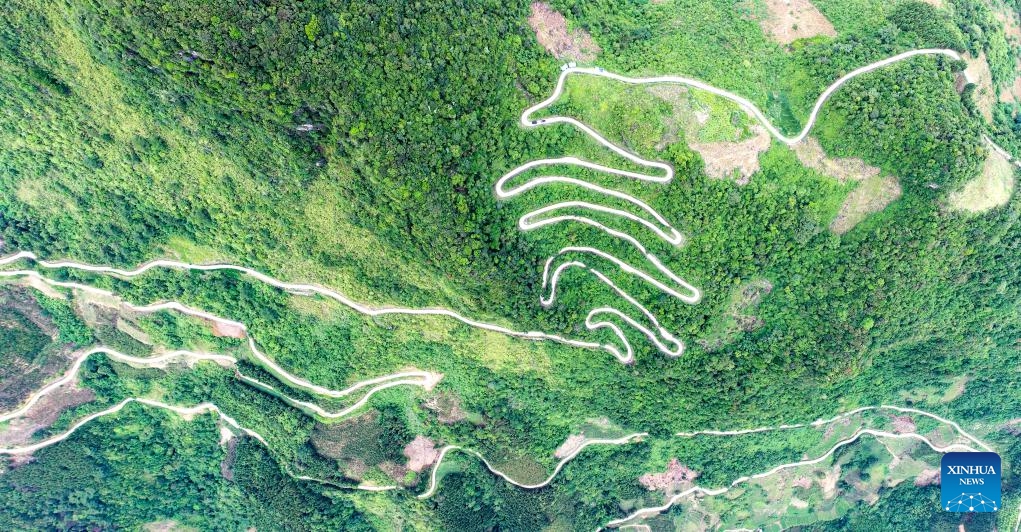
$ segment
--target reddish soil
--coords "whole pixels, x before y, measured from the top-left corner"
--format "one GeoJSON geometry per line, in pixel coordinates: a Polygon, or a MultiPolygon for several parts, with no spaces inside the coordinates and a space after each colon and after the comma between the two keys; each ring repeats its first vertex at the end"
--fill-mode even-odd
{"type": "Polygon", "coordinates": [[[236,325],[227,324],[213,320],[212,325],[212,331],[214,336],[221,337],[227,337],[240,339],[244,339],[246,335],[244,328],[236,325]]]}
{"type": "Polygon", "coordinates": [[[912,433],[916,432],[916,426],[915,424],[910,416],[892,416],[892,424],[895,431],[899,433],[912,433]]]}
{"type": "Polygon", "coordinates": [[[662,490],[667,491],[679,485],[689,484],[700,475],[699,473],[678,462],[677,458],[672,458],[669,463],[666,471],[661,473],[646,473],[639,478],[639,482],[645,487],[650,490],[662,490]]]}
{"type": "Polygon", "coordinates": [[[920,487],[934,485],[940,485],[941,474],[940,469],[936,468],[937,469],[926,469],[919,473],[914,481],[914,485],[920,487]]]}
{"type": "Polygon", "coordinates": [[[52,425],[64,410],[89,402],[96,397],[91,389],[82,389],[71,386],[65,385],[42,397],[24,416],[10,420],[8,426],[0,432],[0,447],[10,447],[29,442],[35,433],[52,425]]]}
{"type": "Polygon", "coordinates": [[[600,51],[599,47],[587,33],[579,29],[568,31],[567,22],[563,15],[551,9],[549,5],[541,2],[533,2],[531,6],[531,14],[528,20],[530,25],[535,32],[539,43],[557,59],[569,59],[585,62],[592,62],[600,51]]]}
{"type": "Polygon", "coordinates": [[[417,473],[422,471],[427,467],[435,462],[439,454],[435,447],[434,442],[425,436],[419,435],[403,449],[403,455],[408,458],[406,468],[417,473]]]}
{"type": "Polygon", "coordinates": [[[820,35],[835,36],[836,32],[834,27],[818,9],[807,0],[764,0],[770,16],[760,21],[760,25],[765,33],[769,35],[782,44],[789,44],[796,40],[820,35]]]}
{"type": "Polygon", "coordinates": [[[811,478],[804,476],[800,476],[792,481],[792,486],[799,487],[805,489],[809,489],[813,486],[813,481],[811,478]]]}
{"type": "Polygon", "coordinates": [[[238,438],[231,438],[227,443],[226,454],[220,465],[221,473],[223,478],[229,481],[233,481],[234,477],[233,466],[236,459],[237,452],[236,448],[238,443],[238,438]]]}

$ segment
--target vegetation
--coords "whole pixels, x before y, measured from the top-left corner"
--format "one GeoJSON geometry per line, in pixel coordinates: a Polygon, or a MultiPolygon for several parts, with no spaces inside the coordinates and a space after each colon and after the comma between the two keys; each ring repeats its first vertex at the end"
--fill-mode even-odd
{"type": "MultiPolygon", "coordinates": [[[[96,399],[65,410],[32,438],[60,433],[83,416],[137,396],[188,406],[208,401],[268,442],[245,436],[217,445],[224,424],[208,413],[189,420],[138,404],[96,421],[26,462],[7,460],[0,478],[0,529],[133,528],[168,518],[196,528],[395,529],[590,529],[663,499],[637,482],[676,458],[701,474],[697,482],[715,488],[806,454],[819,456],[848,433],[809,429],[726,438],[676,438],[677,431],[807,422],[864,405],[903,404],[904,391],[965,386],[953,399],[919,398],[927,409],[955,420],[998,447],[1010,469],[1004,492],[1017,499],[1019,457],[1007,423],[1021,407],[1017,343],[1021,330],[1021,200],[967,217],[945,208],[948,196],[977,174],[986,154],[982,133],[1021,153],[1021,122],[1005,103],[986,126],[954,83],[962,64],[941,58],[915,58],[849,82],[827,104],[813,133],[830,156],[859,157],[901,180],[903,197],[840,236],[827,229],[852,187],[802,165],[792,151],[776,142],[758,157],[760,168],[745,185],[708,177],[694,143],[747,139],[755,122],[732,105],[694,90],[680,96],[574,77],[551,113],[574,116],[636,152],[674,164],[678,177],[665,186],[626,182],[572,168],[545,168],[640,196],[687,236],[682,248],[642,239],[650,250],[706,294],[698,306],[683,305],[622,274],[612,279],[650,307],[689,347],[683,358],[666,359],[630,330],[638,362],[624,367],[601,352],[509,338],[438,317],[366,316],[324,298],[290,294],[234,272],[153,271],[130,280],[59,269],[40,273],[107,289],[138,305],[172,299],[244,323],[258,347],[291,373],[331,389],[414,367],[444,375],[434,392],[403,385],[381,392],[348,420],[316,419],[279,397],[284,395],[338,409],[351,403],[295,390],[248,354],[247,340],[216,336],[206,322],[171,313],[88,321],[83,300],[33,296],[58,340],[44,337],[23,306],[0,303],[0,363],[101,343],[141,356],[158,349],[188,348],[239,356],[239,370],[278,389],[276,395],[241,382],[234,370],[209,363],[142,370],[98,356],[84,364],[80,382],[96,399]],[[417,436],[473,449],[522,482],[542,481],[557,463],[553,450],[585,426],[650,433],[643,443],[588,448],[544,489],[520,491],[467,455],[451,454],[433,499],[414,499],[428,481],[407,470],[402,448],[417,436]],[[360,482],[406,488],[381,495],[351,491],[360,482]],[[130,318],[153,346],[130,338],[116,324],[130,318]],[[746,288],[769,285],[750,303],[746,288]]],[[[527,24],[528,4],[495,1],[361,3],[330,0],[237,5],[197,1],[12,1],[0,37],[0,248],[128,267],[158,256],[245,264],[287,280],[318,282],[371,305],[446,306],[478,319],[600,341],[613,337],[581,326],[590,308],[619,301],[617,294],[590,276],[570,273],[553,308],[540,307],[542,262],[566,245],[596,245],[637,264],[644,256],[604,233],[574,223],[522,233],[517,218],[539,206],[588,194],[559,184],[504,202],[493,199],[492,184],[506,171],[534,158],[572,155],[634,169],[569,127],[518,128],[518,113],[550,92],[559,63],[540,49],[527,24]]],[[[997,83],[1014,78],[1013,56],[982,3],[954,2],[945,11],[917,2],[816,2],[840,33],[781,46],[761,33],[754,1],[682,0],[662,3],[561,0],[551,4],[603,48],[598,65],[632,74],[676,73],[694,76],[751,98],[786,131],[798,131],[823,87],[858,66],[913,47],[943,47],[988,54],[997,83]]],[[[934,495],[907,482],[881,492],[881,504],[827,502],[809,491],[820,512],[796,516],[806,525],[860,530],[896,517],[915,530],[961,521],[926,509],[898,514],[906,502],[934,495]]],[[[864,442],[832,458],[861,473],[843,483],[877,482],[889,461],[864,442]]],[[[70,363],[52,356],[59,364],[6,399],[5,410],[70,363]]],[[[930,465],[936,457],[912,449],[905,456],[930,465]]]]}

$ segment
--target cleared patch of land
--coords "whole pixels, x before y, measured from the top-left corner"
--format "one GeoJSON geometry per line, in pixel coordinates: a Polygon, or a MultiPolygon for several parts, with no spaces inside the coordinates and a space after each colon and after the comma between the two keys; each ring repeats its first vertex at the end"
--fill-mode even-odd
{"type": "Polygon", "coordinates": [[[826,155],[818,141],[813,137],[809,137],[792,148],[802,164],[809,168],[816,170],[825,175],[833,177],[842,183],[849,181],[862,181],[877,176],[880,172],[880,168],[869,165],[859,158],[831,158],[826,155]]]}
{"type": "Polygon", "coordinates": [[[28,443],[36,432],[52,425],[59,417],[62,412],[72,407],[92,401],[95,397],[94,391],[86,388],[77,388],[73,384],[64,386],[44,396],[23,416],[10,420],[4,429],[0,431],[0,447],[12,447],[28,443]]]}
{"type": "Polygon", "coordinates": [[[897,178],[892,176],[880,176],[880,168],[869,165],[859,158],[833,158],[826,155],[818,140],[812,137],[806,137],[803,141],[793,146],[793,150],[802,164],[823,174],[833,177],[842,183],[851,181],[860,183],[846,198],[839,211],[837,216],[831,224],[830,229],[839,234],[847,232],[870,214],[881,210],[899,197],[901,192],[897,178]]]}
{"type": "Polygon", "coordinates": [[[568,30],[566,18],[560,13],[552,9],[548,4],[541,2],[533,2],[531,6],[531,14],[528,20],[540,44],[557,59],[569,59],[585,62],[592,62],[601,50],[594,41],[589,34],[579,29],[568,30]]]}
{"type": "Polygon", "coordinates": [[[990,122],[992,121],[992,110],[997,100],[997,93],[994,87],[990,67],[984,52],[975,57],[966,57],[967,67],[965,71],[965,76],[975,84],[976,88],[973,97],[978,108],[983,117],[990,122]]]}
{"type": "Polygon", "coordinates": [[[43,310],[28,289],[8,285],[0,288],[0,411],[13,408],[44,382],[70,366],[72,348],[61,344],[58,339],[58,331],[52,320],[43,310]]]}
{"type": "Polygon", "coordinates": [[[902,190],[896,177],[890,176],[875,175],[860,182],[858,186],[848,194],[836,217],[830,225],[830,229],[839,235],[845,233],[863,220],[870,214],[880,211],[900,197],[902,190]]]}
{"type": "Polygon", "coordinates": [[[986,211],[1005,204],[1010,198],[1014,188],[1014,166],[1002,155],[995,150],[990,151],[979,176],[964,184],[962,188],[949,196],[949,203],[952,210],[977,213],[986,211]]]}
{"type": "Polygon", "coordinates": [[[783,44],[789,44],[799,39],[821,35],[830,36],[836,36],[836,30],[829,20],[808,0],[764,0],[769,15],[759,21],[763,31],[777,41],[783,44]]]}
{"type": "Polygon", "coordinates": [[[705,337],[697,341],[708,351],[715,351],[731,343],[738,338],[741,334],[755,330],[764,325],[764,321],[753,313],[760,301],[774,289],[772,283],[766,279],[755,279],[737,288],[731,296],[731,301],[726,312],[717,321],[713,323],[705,337]]]}
{"type": "Polygon", "coordinates": [[[672,458],[668,464],[665,472],[646,473],[639,478],[639,483],[650,490],[661,490],[669,493],[673,490],[679,491],[682,488],[691,485],[700,474],[699,472],[695,471],[680,463],[676,458],[672,458]]]}
{"type": "Polygon", "coordinates": [[[145,532],[185,532],[198,531],[195,528],[181,525],[181,524],[173,520],[166,520],[162,521],[147,523],[142,527],[145,532]]]}
{"type": "Polygon", "coordinates": [[[438,457],[439,453],[436,449],[433,441],[425,436],[419,435],[403,449],[403,454],[408,460],[406,467],[410,470],[418,473],[434,463],[438,457]]]}
{"type": "Polygon", "coordinates": [[[771,138],[766,130],[757,126],[753,126],[754,137],[738,142],[712,142],[706,143],[692,142],[690,147],[701,155],[705,163],[705,173],[711,177],[725,179],[733,176],[738,185],[748,184],[751,175],[760,169],[759,155],[770,147],[771,138]]]}
{"type": "Polygon", "coordinates": [[[583,446],[587,438],[582,434],[578,434],[576,435],[569,435],[565,442],[555,450],[554,455],[555,458],[560,459],[570,456],[583,446]]]}

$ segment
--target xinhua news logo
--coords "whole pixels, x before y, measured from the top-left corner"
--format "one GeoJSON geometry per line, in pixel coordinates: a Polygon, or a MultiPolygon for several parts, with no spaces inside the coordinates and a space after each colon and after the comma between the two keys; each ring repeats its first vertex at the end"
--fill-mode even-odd
{"type": "Polygon", "coordinates": [[[950,452],[943,455],[941,462],[941,500],[945,512],[997,512],[1001,506],[1001,460],[998,454],[991,452],[950,452]]]}

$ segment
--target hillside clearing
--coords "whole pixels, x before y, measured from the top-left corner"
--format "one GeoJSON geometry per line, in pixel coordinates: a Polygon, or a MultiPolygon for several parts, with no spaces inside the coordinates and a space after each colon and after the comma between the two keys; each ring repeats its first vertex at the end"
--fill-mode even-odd
{"type": "Polygon", "coordinates": [[[962,188],[949,196],[948,201],[952,210],[976,213],[984,212],[1004,204],[1009,200],[1014,188],[1014,167],[1006,158],[995,150],[991,150],[979,176],[964,184],[962,188]]]}
{"type": "Polygon", "coordinates": [[[821,35],[828,36],[836,36],[836,30],[827,18],[808,0],[765,0],[769,16],[759,21],[764,32],[775,40],[783,44],[789,44],[797,40],[821,35]]]}
{"type": "Polygon", "coordinates": [[[533,2],[531,6],[531,14],[527,20],[535,32],[538,42],[557,59],[572,59],[577,61],[588,62],[593,62],[601,50],[589,34],[580,29],[568,30],[566,20],[562,14],[552,9],[548,4],[541,2],[533,2]]]}
{"type": "Polygon", "coordinates": [[[842,183],[849,181],[862,181],[877,176],[880,172],[879,168],[869,165],[859,158],[831,158],[826,155],[818,141],[813,137],[807,137],[804,141],[792,147],[800,162],[807,167],[816,170],[825,175],[835,178],[842,183]]]}
{"type": "Polygon", "coordinates": [[[848,194],[830,228],[835,233],[842,234],[847,232],[870,214],[881,211],[888,205],[900,197],[902,190],[896,177],[887,175],[885,176],[877,174],[860,182],[858,186],[848,194]]]}

